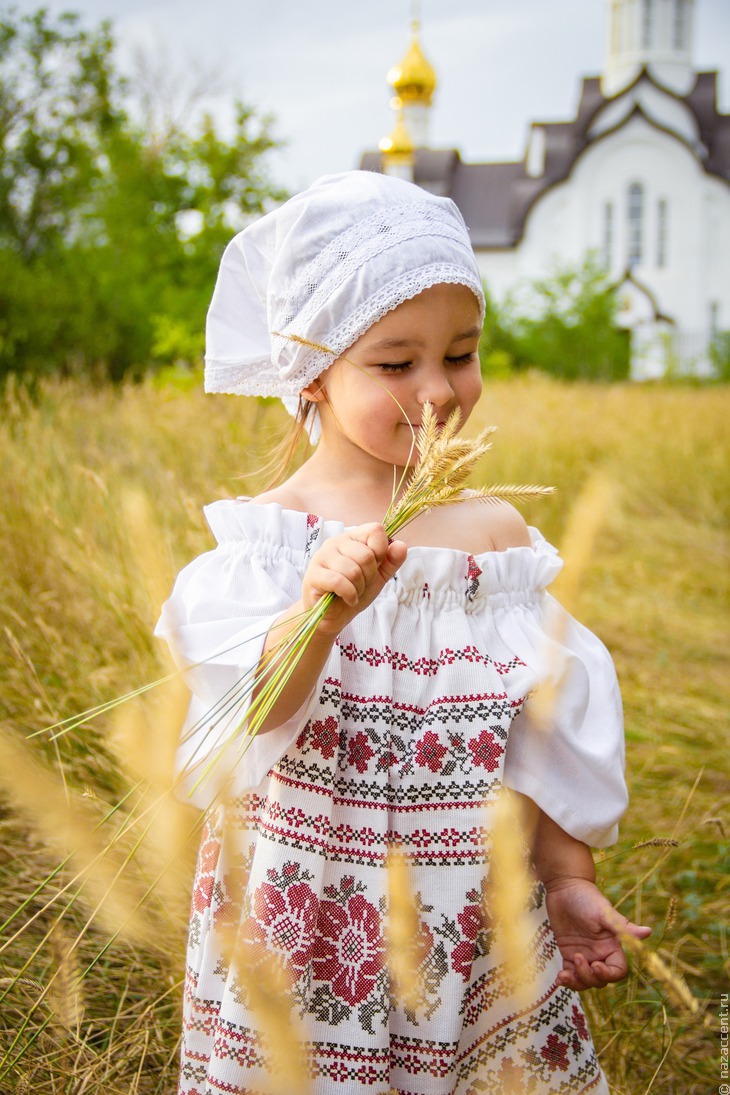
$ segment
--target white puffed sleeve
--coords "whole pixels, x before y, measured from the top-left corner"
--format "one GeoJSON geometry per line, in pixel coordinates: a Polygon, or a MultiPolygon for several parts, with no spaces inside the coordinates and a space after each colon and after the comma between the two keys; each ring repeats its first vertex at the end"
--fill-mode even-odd
{"type": "Polygon", "coordinates": [[[251,674],[260,661],[267,633],[278,617],[300,597],[305,544],[286,543],[286,529],[282,530],[278,507],[267,513],[264,507],[248,507],[245,502],[221,501],[205,508],[206,517],[218,541],[218,547],[194,560],[179,573],[169,600],[164,605],[154,634],[168,642],[176,665],[183,670],[193,697],[182,732],[176,763],[182,798],[206,809],[221,792],[232,794],[258,787],[301,730],[316,703],[318,686],[314,688],[297,713],[286,723],[251,740],[243,752],[243,725],[250,703],[251,674]]]}
{"type": "Polygon", "coordinates": [[[625,757],[622,705],[615,669],[607,649],[595,635],[570,616],[540,585],[550,582],[562,565],[554,550],[536,534],[534,567],[538,572],[538,597],[503,611],[497,627],[505,641],[533,671],[538,683],[512,724],[506,750],[504,782],[509,787],[528,796],[566,832],[592,846],[604,847],[616,841],[619,821],[629,801],[624,777],[625,757]]]}

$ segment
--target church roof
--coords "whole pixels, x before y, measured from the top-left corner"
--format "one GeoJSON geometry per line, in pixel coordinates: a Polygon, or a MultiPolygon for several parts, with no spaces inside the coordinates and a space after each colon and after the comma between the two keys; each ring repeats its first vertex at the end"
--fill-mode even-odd
{"type": "Polygon", "coordinates": [[[701,137],[708,151],[706,167],[709,173],[716,175],[730,182],[730,115],[720,114],[717,110],[717,72],[703,72],[698,74],[695,86],[685,100],[692,110],[698,122],[701,137]]]}
{"type": "MultiPolygon", "coordinates": [[[[541,171],[530,171],[529,150],[521,161],[472,164],[464,163],[455,149],[445,150],[417,149],[414,154],[414,181],[431,192],[451,197],[459,207],[470,230],[473,246],[482,249],[512,248],[521,240],[528,212],[543,193],[568,177],[578,158],[591,143],[606,135],[590,136],[591,127],[601,108],[628,95],[643,81],[647,81],[666,94],[687,106],[696,120],[702,147],[702,164],[708,173],[730,182],[730,117],[717,112],[717,72],[699,73],[692,91],[685,97],[678,96],[657,84],[649,70],[643,69],[632,84],[611,100],[602,94],[599,77],[584,77],[576,118],[567,122],[534,122],[532,129],[541,131],[542,151],[541,171]]],[[[365,152],[360,167],[367,170],[381,171],[382,163],[379,152],[365,152]]],[[[632,113],[622,120],[618,128],[641,108],[637,106],[632,113]]]]}

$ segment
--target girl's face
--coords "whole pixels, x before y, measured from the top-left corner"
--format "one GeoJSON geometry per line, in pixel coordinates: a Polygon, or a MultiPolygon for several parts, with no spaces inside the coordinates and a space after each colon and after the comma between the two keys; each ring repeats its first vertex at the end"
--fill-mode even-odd
{"type": "Polygon", "coordinates": [[[365,455],[391,465],[404,466],[415,461],[418,455],[412,449],[413,431],[420,425],[424,403],[431,403],[441,424],[458,408],[463,426],[480,396],[482,386],[477,348],[481,332],[478,302],[467,286],[438,283],[397,307],[368,329],[306,392],[318,397],[318,389],[324,389],[327,397],[318,401],[324,445],[335,445],[341,457],[365,455]]]}

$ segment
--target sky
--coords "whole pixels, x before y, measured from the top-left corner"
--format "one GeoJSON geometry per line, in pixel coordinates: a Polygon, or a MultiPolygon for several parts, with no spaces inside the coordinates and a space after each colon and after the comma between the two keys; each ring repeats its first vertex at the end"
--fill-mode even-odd
{"type": "MultiPolygon", "coordinates": [[[[87,27],[111,19],[121,70],[133,72],[140,57],[172,87],[205,86],[211,94],[195,96],[225,125],[235,96],[275,118],[274,133],[286,146],[270,156],[269,165],[274,181],[296,192],[319,175],[357,167],[362,151],[373,148],[394,126],[386,74],[407,50],[412,0],[117,0],[16,0],[16,10],[29,13],[44,5],[53,15],[69,9],[78,12],[87,27]]],[[[603,62],[606,0],[421,0],[421,44],[439,79],[431,118],[431,147],[458,148],[464,160],[473,162],[522,158],[530,121],[569,120],[575,115],[582,75],[599,75],[603,62]]],[[[694,67],[719,70],[719,107],[730,111],[730,1],[695,0],[694,67]]]]}

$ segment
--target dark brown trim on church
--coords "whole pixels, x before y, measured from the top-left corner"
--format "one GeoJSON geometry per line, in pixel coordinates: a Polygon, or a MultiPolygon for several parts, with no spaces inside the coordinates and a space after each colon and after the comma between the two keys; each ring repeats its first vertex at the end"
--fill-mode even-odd
{"type": "MultiPolygon", "coordinates": [[[[580,156],[591,146],[617,132],[639,114],[653,127],[681,141],[707,173],[730,184],[730,116],[717,112],[717,72],[698,73],[692,92],[683,97],[662,87],[654,78],[650,69],[643,68],[629,86],[610,98],[602,95],[599,77],[584,77],[576,118],[568,122],[534,122],[544,133],[544,169],[541,175],[529,175],[526,154],[522,161],[473,164],[464,163],[457,150],[417,149],[414,160],[414,181],[431,192],[451,197],[459,207],[469,228],[473,246],[481,250],[513,249],[522,238],[528,213],[543,194],[568,178],[580,156]],[[589,137],[590,128],[602,108],[631,93],[643,81],[650,83],[663,93],[687,106],[696,120],[703,149],[702,155],[680,135],[649,117],[638,104],[613,128],[593,138],[589,137]]],[[[380,152],[366,152],[361,159],[361,169],[382,171],[380,152]]]]}

